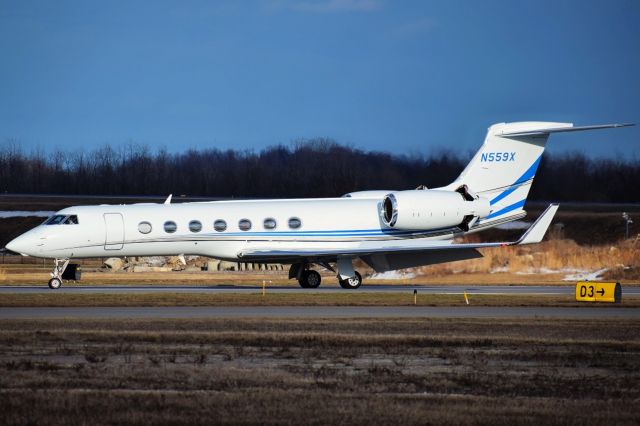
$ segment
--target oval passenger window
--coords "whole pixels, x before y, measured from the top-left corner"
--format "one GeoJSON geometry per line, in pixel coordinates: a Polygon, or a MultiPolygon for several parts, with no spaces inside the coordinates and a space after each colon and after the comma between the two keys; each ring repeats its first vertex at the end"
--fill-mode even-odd
{"type": "Polygon", "coordinates": [[[301,227],[301,221],[300,219],[296,217],[293,217],[289,219],[288,224],[291,229],[297,229],[301,227]]]}
{"type": "Polygon", "coordinates": [[[177,226],[175,222],[171,221],[167,221],[166,223],[165,221],[164,228],[165,232],[169,233],[173,233],[176,232],[177,228],[177,226]]]}
{"type": "Polygon", "coordinates": [[[251,222],[247,219],[243,219],[239,221],[239,229],[243,231],[247,231],[251,229],[251,222]]]}
{"type": "Polygon", "coordinates": [[[276,221],[272,218],[268,218],[264,220],[263,225],[265,229],[275,229],[277,225],[276,221]]]}
{"type": "Polygon", "coordinates": [[[225,221],[223,220],[216,220],[214,223],[214,227],[215,231],[222,232],[226,230],[227,229],[227,225],[225,221]]]}
{"type": "Polygon", "coordinates": [[[148,222],[144,221],[139,223],[138,228],[139,232],[143,234],[149,234],[152,230],[152,225],[148,222]]]}
{"type": "Polygon", "coordinates": [[[200,221],[194,220],[190,222],[189,223],[189,230],[194,233],[200,232],[202,228],[202,225],[200,221]]]}

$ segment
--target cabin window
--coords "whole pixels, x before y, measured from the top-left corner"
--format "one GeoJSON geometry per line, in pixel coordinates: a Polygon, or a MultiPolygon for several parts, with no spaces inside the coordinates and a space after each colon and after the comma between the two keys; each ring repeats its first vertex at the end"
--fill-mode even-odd
{"type": "Polygon", "coordinates": [[[73,225],[74,224],[79,224],[77,215],[70,215],[68,216],[67,216],[63,223],[65,224],[69,224],[73,225]]]}
{"type": "Polygon", "coordinates": [[[301,223],[302,224],[300,219],[296,217],[293,217],[289,219],[288,224],[289,228],[293,229],[297,229],[301,227],[301,223]]]}
{"type": "Polygon", "coordinates": [[[215,231],[222,232],[226,230],[227,229],[227,225],[226,221],[219,219],[214,222],[214,227],[215,231]]]}
{"type": "Polygon", "coordinates": [[[139,223],[138,228],[139,232],[143,234],[149,234],[152,230],[152,226],[149,222],[145,221],[139,223]]]}
{"type": "Polygon", "coordinates": [[[276,220],[272,218],[268,218],[264,220],[263,225],[265,229],[275,229],[277,225],[276,220]]]}
{"type": "Polygon", "coordinates": [[[194,233],[200,232],[202,230],[202,226],[201,222],[196,220],[193,220],[189,222],[189,230],[194,233]]]}
{"type": "Polygon", "coordinates": [[[43,223],[46,225],[55,225],[62,224],[66,218],[66,215],[54,215],[48,219],[43,223]]]}
{"type": "Polygon", "coordinates": [[[249,219],[241,219],[238,225],[240,230],[245,231],[247,231],[251,229],[252,225],[249,219]]]}
{"type": "Polygon", "coordinates": [[[66,216],[64,215],[55,215],[51,217],[44,223],[47,225],[54,225],[59,224],[64,220],[66,216]]]}
{"type": "Polygon", "coordinates": [[[71,225],[79,223],[77,215],[54,215],[48,219],[43,223],[46,225],[52,225],[67,224],[71,225]]]}
{"type": "Polygon", "coordinates": [[[175,222],[171,221],[168,221],[164,223],[164,228],[165,232],[169,233],[173,233],[176,232],[177,228],[177,226],[175,222]]]}

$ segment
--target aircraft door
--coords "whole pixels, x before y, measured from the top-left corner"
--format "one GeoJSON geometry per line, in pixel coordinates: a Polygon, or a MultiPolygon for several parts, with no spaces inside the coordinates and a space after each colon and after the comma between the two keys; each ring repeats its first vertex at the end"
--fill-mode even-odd
{"type": "Polygon", "coordinates": [[[105,242],[105,250],[120,250],[123,248],[124,240],[124,223],[122,214],[118,213],[105,213],[104,218],[106,231],[105,242]]]}

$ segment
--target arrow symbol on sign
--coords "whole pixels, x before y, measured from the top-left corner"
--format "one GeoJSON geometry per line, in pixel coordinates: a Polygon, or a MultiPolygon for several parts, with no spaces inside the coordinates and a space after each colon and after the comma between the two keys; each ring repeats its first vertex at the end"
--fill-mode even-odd
{"type": "Polygon", "coordinates": [[[601,295],[599,296],[603,296],[605,292],[606,291],[602,288],[598,291],[595,292],[601,295]]]}

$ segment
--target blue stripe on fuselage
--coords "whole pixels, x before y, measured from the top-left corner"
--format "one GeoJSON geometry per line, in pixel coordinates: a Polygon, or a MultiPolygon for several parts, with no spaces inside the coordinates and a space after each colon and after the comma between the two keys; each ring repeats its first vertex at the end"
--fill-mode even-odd
{"type": "Polygon", "coordinates": [[[249,231],[237,232],[227,232],[200,234],[200,235],[223,236],[273,236],[302,237],[312,237],[316,236],[323,237],[346,237],[367,236],[400,235],[423,234],[426,232],[437,232],[443,229],[425,230],[406,230],[384,229],[367,229],[365,230],[338,230],[316,231],[261,231],[253,232],[249,231]]]}

